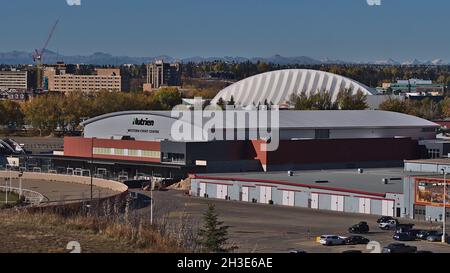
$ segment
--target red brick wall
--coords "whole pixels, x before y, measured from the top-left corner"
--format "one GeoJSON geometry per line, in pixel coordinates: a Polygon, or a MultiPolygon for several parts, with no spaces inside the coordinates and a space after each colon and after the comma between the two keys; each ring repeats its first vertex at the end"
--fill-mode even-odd
{"type": "MultiPolygon", "coordinates": [[[[94,147],[108,148],[127,149],[143,150],[156,151],[160,151],[160,142],[141,141],[123,140],[95,139],[94,140],[94,147]]],[[[90,158],[92,155],[92,139],[88,138],[74,137],[64,137],[64,155],[71,157],[77,157],[90,158]]],[[[105,159],[128,160],[148,162],[160,162],[160,159],[137,157],[120,156],[106,155],[95,155],[94,158],[105,159]]]]}

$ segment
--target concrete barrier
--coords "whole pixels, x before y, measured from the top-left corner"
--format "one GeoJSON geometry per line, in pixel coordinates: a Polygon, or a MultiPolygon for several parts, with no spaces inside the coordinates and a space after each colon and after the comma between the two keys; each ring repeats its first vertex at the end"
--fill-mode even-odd
{"type": "MultiPolygon", "coordinates": [[[[29,172],[24,172],[22,178],[24,179],[41,180],[53,182],[61,182],[81,184],[86,185],[90,185],[91,181],[91,177],[86,177],[70,175],[52,174],[47,173],[29,172]]],[[[125,184],[115,181],[103,179],[95,178],[93,180],[93,185],[97,187],[109,189],[121,193],[128,191],[128,188],[125,184]]],[[[10,178],[10,171],[0,171],[0,178],[10,178]]],[[[12,178],[18,178],[20,172],[13,171],[11,174],[12,178]]]]}
{"type": "MultiPolygon", "coordinates": [[[[116,181],[94,178],[93,183],[94,186],[111,190],[118,193],[107,197],[93,200],[95,204],[90,205],[100,207],[105,203],[112,202],[119,203],[124,201],[128,194],[128,187],[124,184],[116,181]]],[[[56,183],[61,182],[81,184],[86,185],[90,185],[91,181],[91,177],[86,177],[44,173],[24,172],[22,178],[26,180],[42,180],[56,183]]],[[[33,206],[28,208],[29,211],[51,211],[63,214],[72,214],[77,213],[85,208],[83,204],[86,201],[81,201],[77,202],[63,203],[45,202],[38,206],[33,206]]],[[[9,178],[10,176],[14,179],[18,179],[19,172],[0,171],[0,179],[9,178]]]]}

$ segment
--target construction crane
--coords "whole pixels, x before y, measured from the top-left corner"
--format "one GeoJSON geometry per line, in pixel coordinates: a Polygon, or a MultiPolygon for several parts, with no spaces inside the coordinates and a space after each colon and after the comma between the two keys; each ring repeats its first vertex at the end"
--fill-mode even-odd
{"type": "Polygon", "coordinates": [[[42,89],[42,78],[41,74],[44,54],[54,33],[59,22],[59,19],[57,19],[52,28],[49,34],[47,39],[44,44],[44,46],[39,51],[37,48],[33,54],[33,61],[36,63],[37,71],[36,75],[37,79],[37,89],[42,89]]]}

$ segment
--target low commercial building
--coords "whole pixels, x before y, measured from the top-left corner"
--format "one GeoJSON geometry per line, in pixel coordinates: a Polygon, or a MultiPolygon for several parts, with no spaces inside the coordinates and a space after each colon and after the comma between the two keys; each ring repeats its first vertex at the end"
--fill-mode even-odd
{"type": "Polygon", "coordinates": [[[403,191],[404,178],[411,174],[399,169],[381,169],[359,170],[354,169],[350,170],[310,171],[261,173],[243,173],[221,174],[195,175],[191,176],[191,195],[199,197],[276,205],[342,212],[401,217],[406,217],[407,213],[403,191]]]}
{"type": "Polygon", "coordinates": [[[395,83],[383,83],[383,89],[386,90],[390,89],[395,93],[401,93],[422,94],[429,94],[440,95],[444,94],[445,88],[446,86],[443,84],[434,84],[431,80],[415,79],[410,79],[408,80],[399,80],[395,83]]]}
{"type": "Polygon", "coordinates": [[[0,89],[10,89],[27,90],[28,88],[28,71],[10,70],[8,71],[0,71],[0,89]]]}
{"type": "Polygon", "coordinates": [[[65,70],[61,70],[54,67],[47,67],[44,71],[44,89],[51,91],[68,93],[66,92],[97,92],[102,91],[117,92],[121,92],[121,82],[120,69],[110,68],[104,69],[96,68],[96,75],[82,75],[66,74],[65,70]]]}

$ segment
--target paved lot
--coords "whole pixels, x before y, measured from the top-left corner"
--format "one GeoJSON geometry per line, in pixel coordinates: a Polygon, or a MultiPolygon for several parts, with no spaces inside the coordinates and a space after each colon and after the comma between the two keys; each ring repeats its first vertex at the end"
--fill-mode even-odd
{"type": "MultiPolygon", "coordinates": [[[[182,192],[172,191],[166,192],[154,192],[156,218],[168,212],[172,221],[179,221],[182,210],[188,212],[196,222],[201,223],[201,215],[205,212],[208,203],[214,203],[222,221],[230,227],[230,239],[238,244],[241,252],[285,252],[293,248],[300,248],[312,253],[339,253],[345,250],[356,249],[366,252],[371,252],[364,246],[340,246],[328,247],[322,246],[315,242],[315,237],[324,234],[334,234],[348,237],[347,228],[351,225],[365,220],[369,223],[372,232],[365,237],[377,241],[383,246],[395,242],[392,238],[393,233],[379,230],[376,223],[378,217],[355,214],[348,214],[297,208],[275,206],[196,198],[184,196],[182,192]]],[[[432,243],[416,241],[406,243],[417,246],[419,250],[430,250],[434,252],[450,252],[450,245],[443,245],[439,243],[432,243]]],[[[138,213],[148,216],[150,212],[148,206],[138,210],[138,213]]],[[[416,223],[416,228],[431,228],[430,223],[416,223]]],[[[150,192],[139,192],[149,197],[150,192]]],[[[403,222],[411,222],[404,220],[403,222]]]]}
{"type": "MultiPolygon", "coordinates": [[[[90,185],[85,185],[73,183],[62,182],[58,182],[39,180],[23,180],[23,188],[26,189],[38,192],[47,197],[49,201],[53,202],[62,201],[73,201],[77,200],[90,198],[90,185]]],[[[103,197],[110,196],[116,193],[112,190],[96,187],[94,185],[93,192],[95,198],[99,197],[103,197]]],[[[13,179],[13,187],[19,187],[19,182],[17,179],[13,179]]]]}

